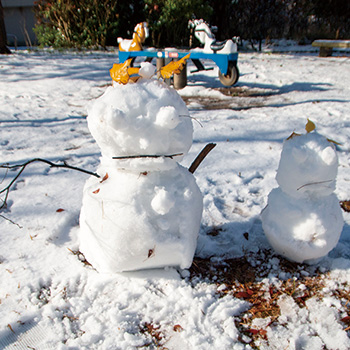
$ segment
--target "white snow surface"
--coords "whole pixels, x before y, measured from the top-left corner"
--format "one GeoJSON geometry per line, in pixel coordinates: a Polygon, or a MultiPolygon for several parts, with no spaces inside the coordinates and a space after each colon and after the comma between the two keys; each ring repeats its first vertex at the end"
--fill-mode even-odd
{"type": "MultiPolygon", "coordinates": [[[[338,244],[326,257],[313,266],[300,264],[290,271],[283,268],[283,259],[274,253],[263,232],[260,214],[267,203],[269,193],[278,186],[276,176],[284,140],[293,132],[302,133],[308,117],[315,123],[318,133],[339,143],[336,147],[339,163],[335,194],[339,200],[350,200],[349,150],[350,146],[350,60],[348,54],[319,59],[315,51],[311,53],[240,53],[238,65],[241,75],[235,90],[224,89],[217,78],[217,68],[210,60],[204,64],[215,69],[188,75],[188,86],[179,92],[185,99],[194,124],[193,145],[181,163],[186,168],[209,141],[217,144],[194,174],[204,199],[203,214],[195,259],[211,257],[211,261],[244,257],[257,269],[257,281],[277,288],[286,280],[302,280],[316,272],[322,277],[322,298],[314,296],[305,300],[306,308],[296,303],[294,297],[283,294],[278,298],[280,313],[277,320],[256,317],[251,327],[266,330],[266,337],[254,338],[249,332],[242,334],[242,316],[251,306],[248,301],[225,292],[230,288],[208,275],[195,276],[187,270],[168,268],[113,274],[102,274],[84,264],[78,250],[79,215],[81,210],[84,185],[90,175],[64,168],[53,168],[38,162],[28,165],[8,195],[7,209],[0,213],[0,349],[121,349],[156,348],[159,344],[154,332],[162,332],[161,346],[171,349],[253,349],[253,344],[261,349],[350,349],[348,322],[343,321],[349,314],[349,306],[337,291],[349,294],[350,266],[350,213],[342,212],[345,222],[338,244]],[[153,324],[153,337],[148,327],[153,324]]],[[[1,163],[20,164],[34,158],[43,158],[56,163],[63,159],[70,165],[95,172],[100,165],[100,149],[88,129],[86,118],[88,104],[106,92],[111,84],[109,69],[119,60],[116,52],[62,52],[20,50],[9,56],[0,56],[0,141],[1,163]]],[[[16,176],[17,171],[1,169],[2,189],[16,176]]],[[[154,208],[163,208],[161,195],[151,203],[154,208]]],[[[167,123],[165,118],[158,116],[159,124],[167,123]]],[[[195,69],[189,61],[188,70],[195,69]]],[[[227,268],[236,270],[234,263],[227,268]]]]}

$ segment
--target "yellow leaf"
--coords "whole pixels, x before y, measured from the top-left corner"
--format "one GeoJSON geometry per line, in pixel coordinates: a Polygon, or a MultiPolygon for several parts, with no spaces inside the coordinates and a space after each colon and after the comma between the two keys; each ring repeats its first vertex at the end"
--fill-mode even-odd
{"type": "Polygon", "coordinates": [[[129,74],[128,72],[131,62],[132,59],[129,59],[124,62],[125,63],[113,64],[113,66],[110,70],[110,74],[112,79],[118,83],[127,84],[129,80],[129,74]]]}
{"type": "Polygon", "coordinates": [[[316,126],[315,125],[311,120],[307,119],[308,121],[305,127],[305,129],[307,132],[308,133],[309,133],[316,129],[316,126]]]}
{"type": "Polygon", "coordinates": [[[190,57],[190,53],[179,60],[177,61],[172,61],[168,64],[160,69],[160,73],[163,78],[166,79],[170,78],[173,74],[180,74],[180,73],[184,66],[186,62],[186,60],[190,57]]]}

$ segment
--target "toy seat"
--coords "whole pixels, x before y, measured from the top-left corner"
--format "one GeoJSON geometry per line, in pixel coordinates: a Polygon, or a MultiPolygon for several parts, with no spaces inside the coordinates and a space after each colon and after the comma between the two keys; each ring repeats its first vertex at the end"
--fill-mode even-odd
{"type": "Polygon", "coordinates": [[[214,51],[215,54],[218,51],[222,50],[227,42],[227,40],[223,40],[225,41],[214,41],[210,44],[210,48],[214,51]]]}

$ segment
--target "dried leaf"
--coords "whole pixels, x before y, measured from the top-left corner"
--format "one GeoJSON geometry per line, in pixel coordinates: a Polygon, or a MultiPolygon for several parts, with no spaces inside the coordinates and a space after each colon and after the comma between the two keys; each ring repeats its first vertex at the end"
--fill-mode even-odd
{"type": "Polygon", "coordinates": [[[328,141],[336,145],[341,146],[342,144],[335,141],[331,139],[327,138],[327,142],[328,141]]]}
{"type": "Polygon", "coordinates": [[[173,329],[175,332],[179,332],[183,331],[183,327],[181,325],[177,324],[178,325],[174,325],[173,329]]]}
{"type": "Polygon", "coordinates": [[[60,208],[55,211],[57,212],[63,212],[64,210],[65,209],[60,208]]]}
{"type": "Polygon", "coordinates": [[[302,135],[294,132],[286,139],[289,140],[297,136],[301,136],[302,135]]]}
{"type": "Polygon", "coordinates": [[[149,249],[148,254],[148,258],[152,257],[154,254],[154,247],[153,249],[149,249]]]}
{"type": "Polygon", "coordinates": [[[172,61],[168,64],[160,69],[160,73],[161,75],[164,79],[168,79],[174,74],[180,74],[180,73],[184,66],[186,62],[186,60],[190,57],[190,53],[179,60],[177,61],[172,61]]]}
{"type": "Polygon", "coordinates": [[[252,295],[246,292],[237,292],[235,295],[235,297],[239,298],[243,298],[247,299],[245,298],[250,298],[251,296],[252,295]]]}
{"type": "Polygon", "coordinates": [[[342,318],[341,321],[347,323],[349,323],[350,321],[350,316],[346,316],[342,318]]]}
{"type": "Polygon", "coordinates": [[[95,194],[99,193],[100,189],[98,188],[97,190],[93,191],[93,194],[95,194]]]}
{"type": "Polygon", "coordinates": [[[316,126],[315,125],[311,120],[307,119],[308,120],[306,125],[305,127],[305,131],[306,129],[307,133],[309,133],[316,129],[316,126]]]}
{"type": "Polygon", "coordinates": [[[99,182],[102,183],[107,180],[109,176],[108,177],[108,173],[106,173],[102,180],[99,182]]]}
{"type": "Polygon", "coordinates": [[[110,71],[111,78],[115,81],[124,85],[128,83],[130,77],[128,72],[132,59],[127,59],[124,63],[114,64],[110,71]]]}
{"type": "Polygon", "coordinates": [[[349,212],[350,212],[350,200],[345,200],[347,201],[341,201],[340,204],[341,207],[344,211],[349,212]]]}

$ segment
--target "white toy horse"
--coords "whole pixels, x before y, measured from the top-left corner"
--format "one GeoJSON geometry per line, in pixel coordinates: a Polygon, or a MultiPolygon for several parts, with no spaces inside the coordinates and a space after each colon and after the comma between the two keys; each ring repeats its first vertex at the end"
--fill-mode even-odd
{"type": "Polygon", "coordinates": [[[135,26],[133,35],[132,39],[124,39],[120,37],[117,39],[119,44],[119,50],[122,51],[141,51],[142,49],[142,45],[146,39],[149,35],[149,32],[147,22],[141,22],[135,26]]]}
{"type": "Polygon", "coordinates": [[[204,45],[203,51],[207,53],[225,53],[225,54],[237,52],[237,43],[230,39],[220,42],[216,41],[215,36],[212,32],[208,24],[202,19],[199,20],[195,19],[189,21],[189,27],[193,28],[195,37],[204,45]]]}

